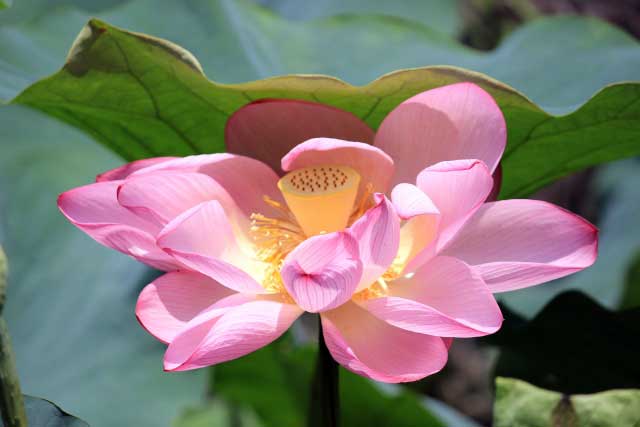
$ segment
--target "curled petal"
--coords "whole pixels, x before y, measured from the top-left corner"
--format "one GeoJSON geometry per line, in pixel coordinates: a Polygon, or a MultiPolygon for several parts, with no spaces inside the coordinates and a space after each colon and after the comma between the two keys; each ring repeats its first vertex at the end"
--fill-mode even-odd
{"type": "Polygon", "coordinates": [[[598,230],[586,220],[563,209],[546,202],[531,200],[506,200],[484,204],[465,225],[445,249],[443,253],[463,260],[481,274],[484,280],[493,292],[500,292],[518,289],[542,283],[565,276],[583,269],[593,264],[597,256],[598,230]]]}
{"type": "Polygon", "coordinates": [[[283,156],[295,146],[309,139],[320,137],[337,138],[345,140],[373,143],[374,132],[361,120],[351,113],[322,104],[305,101],[281,99],[263,99],[248,104],[236,111],[227,121],[225,132],[225,142],[228,152],[250,157],[262,161],[278,173],[282,174],[280,161],[283,156]]]}
{"type": "Polygon", "coordinates": [[[464,263],[454,258],[446,257],[436,257],[423,266],[410,277],[394,280],[389,287],[389,296],[363,301],[362,306],[379,318],[397,327],[415,332],[444,337],[475,337],[495,333],[500,327],[503,319],[499,308],[491,292],[480,276],[464,263]]]}
{"type": "Polygon", "coordinates": [[[398,252],[400,236],[400,219],[390,201],[383,194],[375,194],[377,204],[369,210],[349,228],[358,243],[359,255],[363,265],[363,273],[357,290],[370,286],[386,271],[394,260],[398,252]]]}
{"type": "Polygon", "coordinates": [[[419,215],[440,215],[439,211],[432,201],[424,192],[414,185],[407,183],[397,184],[393,189],[391,196],[393,205],[401,219],[408,220],[419,215]]]}
{"type": "Polygon", "coordinates": [[[358,285],[362,275],[362,263],[358,255],[358,243],[349,232],[336,232],[312,237],[306,240],[294,249],[286,258],[281,271],[281,275],[286,289],[301,308],[310,312],[321,312],[338,306],[349,300],[358,285]]]}
{"type": "Polygon", "coordinates": [[[185,325],[199,313],[221,299],[231,295],[232,291],[207,277],[198,273],[185,271],[176,271],[161,276],[145,287],[139,295],[136,307],[136,316],[144,328],[152,335],[163,342],[168,343],[183,329],[185,325]]]}
{"type": "Polygon", "coordinates": [[[170,343],[164,356],[164,370],[169,371],[184,371],[213,365],[238,358],[267,345],[282,335],[299,316],[302,312],[297,306],[262,297],[249,297],[245,295],[236,294],[221,300],[191,320],[177,336],[170,343]]]}
{"type": "Polygon", "coordinates": [[[447,360],[447,348],[442,338],[412,332],[393,326],[375,317],[352,301],[338,308],[321,314],[324,339],[328,348],[335,360],[347,369],[360,375],[379,381],[393,383],[415,381],[437,372],[443,368],[447,360]]]}
{"type": "Polygon", "coordinates": [[[389,156],[381,150],[366,143],[327,138],[314,138],[297,145],[282,158],[282,170],[289,171],[310,166],[331,165],[349,166],[354,169],[360,174],[362,187],[368,184],[372,185],[374,191],[384,193],[388,191],[394,167],[393,162],[389,156]]]}
{"type": "Polygon", "coordinates": [[[382,122],[376,135],[374,145],[382,149],[392,157],[396,166],[393,185],[403,182],[415,182],[416,175],[424,168],[442,161],[470,158],[482,160],[488,167],[491,172],[496,168],[506,145],[506,124],[501,111],[491,96],[478,86],[472,83],[459,83],[426,91],[406,100],[392,111],[382,122]]]}

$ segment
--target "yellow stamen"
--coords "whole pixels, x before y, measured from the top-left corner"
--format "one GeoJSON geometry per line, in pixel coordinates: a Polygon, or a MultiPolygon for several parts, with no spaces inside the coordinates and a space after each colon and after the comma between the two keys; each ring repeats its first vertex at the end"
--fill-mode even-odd
{"type": "Polygon", "coordinates": [[[314,166],[295,170],[289,173],[279,180],[278,186],[297,221],[306,236],[310,236],[342,230],[348,226],[360,183],[360,175],[353,169],[346,166],[326,165],[328,166],[314,166]]]}
{"type": "Polygon", "coordinates": [[[256,250],[257,257],[268,265],[266,269],[263,285],[267,291],[284,293],[284,287],[280,275],[280,270],[285,258],[305,237],[290,211],[280,203],[265,196],[263,198],[266,204],[275,208],[280,211],[282,218],[270,218],[258,213],[252,213],[250,231],[256,250]]]}
{"type": "Polygon", "coordinates": [[[367,288],[353,295],[352,299],[356,301],[365,301],[370,299],[379,298],[383,297],[388,295],[389,291],[386,281],[382,278],[380,278],[367,288]]]}

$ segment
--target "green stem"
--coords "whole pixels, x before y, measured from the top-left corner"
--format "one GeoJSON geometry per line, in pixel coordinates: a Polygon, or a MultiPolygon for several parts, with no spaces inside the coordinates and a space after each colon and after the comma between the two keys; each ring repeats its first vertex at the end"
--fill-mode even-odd
{"type": "Polygon", "coordinates": [[[308,427],[335,427],[339,426],[340,413],[339,410],[339,373],[338,366],[329,351],[324,340],[321,321],[319,322],[318,351],[315,374],[313,379],[308,417],[308,427]]]}
{"type": "Polygon", "coordinates": [[[5,427],[28,427],[22,394],[20,388],[8,329],[5,321],[1,316],[4,305],[6,292],[6,275],[7,265],[5,255],[0,247],[0,411],[3,423],[5,427]]]}

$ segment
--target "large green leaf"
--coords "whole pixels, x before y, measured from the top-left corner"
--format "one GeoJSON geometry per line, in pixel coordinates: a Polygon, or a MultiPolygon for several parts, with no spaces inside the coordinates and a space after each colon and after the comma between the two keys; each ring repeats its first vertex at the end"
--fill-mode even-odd
{"type": "MultiPolygon", "coordinates": [[[[218,395],[240,405],[249,405],[261,418],[265,426],[295,426],[304,425],[309,403],[309,390],[316,353],[315,349],[308,347],[294,347],[289,339],[285,337],[274,344],[242,358],[219,366],[213,372],[213,390],[218,395]]],[[[414,394],[405,390],[396,390],[395,394],[378,389],[371,381],[340,368],[341,425],[347,426],[366,425],[391,425],[399,427],[426,426],[442,427],[442,422],[429,412],[414,394]]]]}
{"type": "Polygon", "coordinates": [[[135,319],[134,308],[138,290],[150,280],[148,270],[127,257],[100,246],[69,224],[56,208],[56,197],[61,191],[90,182],[97,172],[116,165],[120,162],[113,154],[91,143],[85,135],[21,106],[0,107],[0,123],[11,125],[0,127],[0,242],[6,251],[10,264],[8,295],[4,313],[12,338],[22,390],[26,394],[50,397],[63,407],[96,427],[117,426],[155,427],[166,426],[184,405],[198,400],[204,391],[204,372],[167,374],[162,371],[163,347],[141,329],[135,319]]]}
{"type": "MultiPolygon", "coordinates": [[[[407,7],[414,17],[414,22],[381,16],[341,16],[303,23],[287,21],[245,0],[186,0],[182,2],[167,0],[135,0],[109,11],[102,10],[97,17],[119,26],[169,39],[185,47],[199,58],[207,75],[221,82],[242,82],[287,73],[319,73],[337,76],[353,84],[365,84],[381,75],[399,69],[444,64],[470,68],[490,75],[520,90],[536,102],[555,111],[571,111],[584,102],[595,92],[609,83],[637,79],[640,56],[638,42],[620,30],[599,21],[577,17],[552,18],[535,21],[514,32],[493,52],[488,53],[471,50],[432,30],[431,24],[412,3],[427,3],[411,1],[390,3],[383,0],[366,1],[368,12],[392,11],[396,15],[407,7]],[[163,13],[148,14],[151,7],[163,13]]],[[[66,40],[66,47],[70,46],[78,30],[92,15],[81,9],[37,6],[16,17],[11,14],[23,4],[0,14],[0,51],[7,67],[0,67],[1,83],[0,98],[9,99],[35,77],[43,76],[27,64],[39,61],[49,73],[63,62],[59,44],[66,40]],[[43,47],[55,50],[58,54],[43,61],[43,47]],[[3,52],[2,43],[20,48],[3,52]]],[[[365,8],[356,6],[359,0],[340,2],[326,0],[323,6],[334,12],[340,7],[365,12],[365,8]]],[[[75,3],[89,10],[89,3],[78,0],[39,0],[35,3],[75,3]]],[[[123,0],[102,0],[91,3],[93,12],[123,0]]],[[[437,17],[441,1],[429,0],[432,4],[424,13],[437,17]]],[[[303,7],[312,16],[322,2],[314,2],[314,7],[303,7]]]]}
{"type": "Polygon", "coordinates": [[[520,378],[538,386],[568,394],[579,393],[590,393],[617,388],[640,388],[640,342],[637,338],[640,334],[640,308],[619,312],[609,311],[579,292],[571,291],[557,296],[531,321],[524,321],[503,306],[503,314],[506,320],[501,331],[485,340],[500,346],[500,354],[495,367],[495,375],[520,378]]]}
{"type": "Polygon", "coordinates": [[[494,427],[632,427],[640,424],[640,390],[635,389],[625,390],[613,390],[594,394],[567,396],[559,393],[538,388],[520,380],[509,378],[496,378],[496,399],[494,409],[494,427]]]}
{"type": "Polygon", "coordinates": [[[336,15],[373,14],[391,16],[421,23],[426,26],[444,34],[455,36],[457,32],[461,30],[460,2],[455,0],[410,0],[391,2],[387,1],[363,0],[318,0],[311,2],[302,2],[295,0],[258,0],[259,2],[269,7],[285,18],[295,20],[309,20],[329,17],[336,15]]]}
{"type": "Polygon", "coordinates": [[[31,396],[24,396],[25,407],[30,427],[89,427],[87,423],[67,413],[53,403],[47,400],[31,396]]]}
{"type": "MultiPolygon", "coordinates": [[[[607,87],[574,113],[563,117],[555,117],[545,112],[512,88],[483,75],[451,67],[430,67],[393,73],[362,87],[354,87],[334,78],[318,76],[288,76],[235,85],[224,85],[211,82],[205,77],[199,64],[190,53],[179,47],[161,40],[124,31],[97,20],[91,20],[76,41],[62,70],[54,75],[31,86],[17,97],[14,102],[34,107],[83,129],[128,160],[161,155],[183,155],[224,150],[224,126],[229,115],[247,102],[266,97],[306,99],[326,103],[352,112],[376,128],[388,112],[406,98],[423,90],[459,81],[474,81],[490,91],[506,115],[509,131],[509,142],[503,161],[504,181],[502,197],[516,197],[526,195],[557,178],[579,169],[610,160],[640,154],[640,84],[630,83],[607,87]]],[[[640,50],[635,47],[640,61],[640,50]]]]}

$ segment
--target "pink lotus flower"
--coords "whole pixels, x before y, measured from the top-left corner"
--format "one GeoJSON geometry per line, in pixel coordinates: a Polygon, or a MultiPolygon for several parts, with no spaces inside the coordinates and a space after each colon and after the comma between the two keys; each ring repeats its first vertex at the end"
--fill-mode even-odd
{"type": "Polygon", "coordinates": [[[97,182],[61,194],[58,206],[70,221],[100,243],[168,272],[143,289],[136,307],[137,318],[152,335],[168,345],[164,360],[165,371],[178,371],[203,367],[234,359],[265,346],[284,333],[304,311],[320,313],[326,343],[335,360],[351,371],[384,382],[414,381],[440,370],[446,362],[451,338],[483,336],[499,330],[503,318],[492,294],[539,284],[580,270],[595,262],[598,230],[585,220],[551,204],[530,200],[486,201],[494,186],[492,177],[506,145],[506,124],[494,100],[475,84],[463,83],[427,91],[407,100],[386,116],[376,134],[354,115],[320,104],[289,100],[263,100],[244,106],[229,119],[226,132],[227,154],[140,160],[97,176],[97,182]]]}

